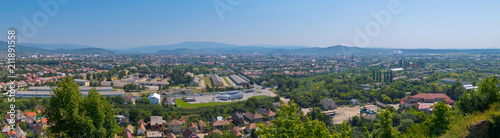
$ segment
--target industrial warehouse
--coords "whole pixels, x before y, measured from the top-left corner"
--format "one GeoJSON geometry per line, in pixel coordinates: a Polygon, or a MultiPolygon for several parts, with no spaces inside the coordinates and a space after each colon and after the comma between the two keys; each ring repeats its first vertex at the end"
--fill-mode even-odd
{"type": "MultiPolygon", "coordinates": [[[[16,93],[16,97],[30,97],[49,98],[52,94],[52,88],[50,87],[30,87],[29,86],[28,91],[17,91],[16,93]]],[[[123,91],[113,91],[113,88],[111,87],[81,87],[79,88],[82,95],[83,96],[87,96],[89,91],[93,88],[94,88],[98,91],[100,95],[106,96],[110,96],[112,97],[120,95],[124,97],[125,97],[125,92],[123,91]]]]}
{"type": "Polygon", "coordinates": [[[230,78],[235,84],[240,85],[244,85],[249,83],[243,79],[239,76],[235,75],[230,75],[230,78]]]}

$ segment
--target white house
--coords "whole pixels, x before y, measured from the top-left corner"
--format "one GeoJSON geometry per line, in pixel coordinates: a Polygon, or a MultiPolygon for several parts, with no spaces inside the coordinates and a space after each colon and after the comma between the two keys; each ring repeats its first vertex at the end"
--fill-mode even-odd
{"type": "Polygon", "coordinates": [[[160,104],[161,102],[161,96],[159,94],[155,93],[154,93],[148,96],[149,101],[150,99],[150,104],[160,104]]]}

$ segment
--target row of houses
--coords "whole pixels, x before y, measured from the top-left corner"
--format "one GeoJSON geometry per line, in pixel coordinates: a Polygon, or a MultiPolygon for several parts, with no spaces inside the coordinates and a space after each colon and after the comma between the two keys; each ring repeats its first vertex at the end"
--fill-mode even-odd
{"type": "Polygon", "coordinates": [[[47,127],[47,120],[48,119],[43,116],[38,116],[36,115],[42,113],[42,112],[44,108],[42,105],[36,105],[36,109],[37,109],[35,112],[27,111],[23,113],[19,110],[16,110],[15,113],[7,113],[4,118],[4,123],[8,125],[3,126],[1,132],[4,136],[5,136],[17,138],[24,138],[26,137],[28,132],[38,133],[41,137],[45,134],[41,131],[46,127],[47,127]],[[29,130],[23,130],[18,126],[20,125],[16,125],[13,131],[11,128],[8,124],[13,121],[17,123],[16,124],[23,122],[27,124],[29,130]]]}
{"type": "Polygon", "coordinates": [[[244,131],[251,134],[251,131],[257,127],[256,122],[263,122],[267,126],[269,126],[276,115],[273,111],[266,109],[260,109],[255,113],[247,112],[242,114],[235,112],[230,115],[226,121],[223,117],[219,116],[211,120],[207,123],[201,120],[194,122],[188,123],[186,124],[186,120],[184,118],[178,119],[173,119],[168,122],[164,120],[162,116],[151,116],[150,122],[144,122],[144,120],[139,120],[136,127],[129,124],[125,128],[122,132],[122,135],[127,138],[131,138],[134,136],[157,137],[159,138],[168,137],[174,138],[180,135],[184,138],[198,138],[199,134],[207,132],[206,128],[209,124],[213,129],[208,131],[208,134],[215,133],[224,134],[219,130],[228,130],[237,136],[242,136],[244,131]],[[264,115],[268,120],[267,122],[262,119],[264,115]],[[183,129],[184,124],[187,126],[183,129]],[[230,124],[234,124],[234,127],[230,124]]]}

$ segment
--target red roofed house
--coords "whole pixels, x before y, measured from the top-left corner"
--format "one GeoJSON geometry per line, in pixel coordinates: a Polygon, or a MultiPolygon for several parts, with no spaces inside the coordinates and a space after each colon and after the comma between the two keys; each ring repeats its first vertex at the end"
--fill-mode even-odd
{"type": "Polygon", "coordinates": [[[445,100],[447,104],[451,105],[455,104],[455,101],[451,100],[446,94],[442,93],[422,93],[411,96],[408,97],[417,101],[425,102],[426,103],[430,103],[439,102],[445,100]]]}
{"type": "Polygon", "coordinates": [[[26,117],[31,117],[36,118],[36,113],[34,112],[27,111],[22,115],[28,116],[26,117]]]}
{"type": "Polygon", "coordinates": [[[168,129],[170,132],[177,133],[181,133],[181,127],[182,125],[180,121],[176,119],[171,120],[168,124],[168,129]]]}
{"type": "Polygon", "coordinates": [[[182,134],[183,138],[200,138],[196,135],[197,134],[190,129],[186,129],[182,134]]]}
{"type": "Polygon", "coordinates": [[[258,114],[259,113],[254,114],[248,111],[244,114],[243,115],[251,122],[258,122],[263,121],[263,119],[262,115],[258,114]]]}
{"type": "Polygon", "coordinates": [[[198,126],[197,125],[193,123],[189,123],[187,126],[187,128],[192,130],[193,132],[197,132],[198,130],[198,126]]]}
{"type": "Polygon", "coordinates": [[[15,137],[13,138],[17,137],[17,135],[15,131],[12,130],[7,133],[8,137],[15,137]]]}

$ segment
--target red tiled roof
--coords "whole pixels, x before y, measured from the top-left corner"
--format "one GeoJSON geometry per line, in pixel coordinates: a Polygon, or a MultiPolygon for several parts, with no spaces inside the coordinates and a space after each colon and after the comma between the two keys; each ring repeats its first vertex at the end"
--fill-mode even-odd
{"type": "Polygon", "coordinates": [[[212,125],[213,126],[220,126],[229,125],[230,123],[228,121],[224,120],[217,120],[219,121],[214,121],[212,125]]]}
{"type": "Polygon", "coordinates": [[[189,128],[196,128],[198,126],[196,124],[192,123],[191,123],[186,126],[189,128]]]}
{"type": "Polygon", "coordinates": [[[180,121],[176,119],[171,120],[168,124],[170,126],[178,126],[182,125],[180,121]]]}
{"type": "Polygon", "coordinates": [[[201,120],[198,121],[199,124],[197,124],[201,127],[205,127],[206,126],[205,122],[204,122],[201,120]]]}
{"type": "Polygon", "coordinates": [[[266,116],[271,117],[275,116],[277,114],[270,110],[266,112],[265,111],[266,116]]]}
{"type": "Polygon", "coordinates": [[[12,130],[7,133],[9,135],[7,136],[16,135],[17,136],[16,132],[12,130]]]}
{"type": "Polygon", "coordinates": [[[219,133],[220,135],[224,135],[223,134],[220,130],[216,129],[214,129],[208,132],[208,135],[211,135],[209,134],[216,132],[214,133],[219,133]]]}
{"type": "Polygon", "coordinates": [[[449,99],[449,98],[446,94],[442,93],[420,93],[413,96],[409,96],[412,98],[417,99],[424,99],[428,100],[439,99],[449,99]]]}
{"type": "Polygon", "coordinates": [[[455,104],[455,101],[451,99],[445,99],[446,104],[453,105],[455,104]]]}
{"type": "Polygon", "coordinates": [[[256,123],[251,123],[249,124],[248,124],[246,128],[249,129],[257,128],[255,127],[257,126],[256,123]]]}
{"type": "Polygon", "coordinates": [[[42,124],[46,124],[47,123],[47,119],[44,117],[42,117],[41,120],[42,124]]]}
{"type": "Polygon", "coordinates": [[[242,133],[240,131],[242,130],[238,127],[232,127],[234,128],[230,129],[230,132],[237,136],[242,136],[242,133]]]}
{"type": "Polygon", "coordinates": [[[166,136],[168,138],[176,138],[176,136],[172,133],[167,133],[166,136]]]}
{"type": "Polygon", "coordinates": [[[32,117],[37,115],[35,114],[37,113],[28,111],[23,114],[23,115],[32,117]]]}

